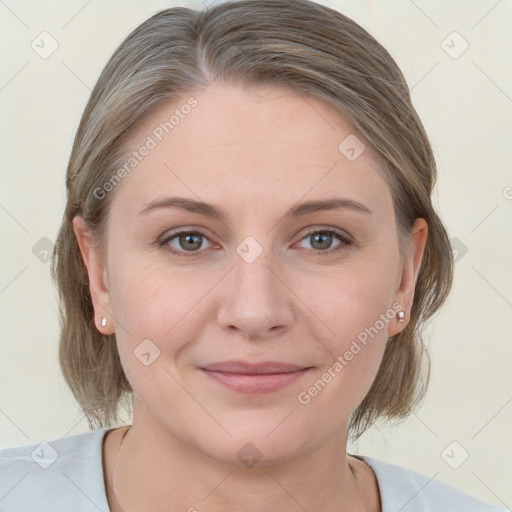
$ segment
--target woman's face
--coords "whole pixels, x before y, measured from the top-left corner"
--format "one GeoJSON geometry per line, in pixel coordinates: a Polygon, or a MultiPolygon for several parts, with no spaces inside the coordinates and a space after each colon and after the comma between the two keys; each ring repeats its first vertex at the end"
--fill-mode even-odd
{"type": "Polygon", "coordinates": [[[215,85],[160,108],[139,125],[131,140],[128,171],[116,187],[107,224],[106,253],[103,262],[90,254],[86,257],[97,314],[107,313],[108,327],[97,327],[105,333],[115,332],[122,364],[134,391],[134,422],[156,425],[187,445],[222,461],[237,462],[252,456],[264,464],[313,451],[336,433],[346,436],[349,417],[368,392],[378,370],[388,338],[403,328],[394,314],[404,308],[407,318],[426,233],[425,225],[417,223],[411,256],[402,261],[398,251],[392,196],[371,149],[361,146],[350,125],[334,110],[318,100],[301,98],[287,89],[257,87],[250,89],[215,85]],[[274,362],[278,365],[266,367],[267,375],[254,376],[255,368],[247,365],[274,362]],[[325,208],[306,204],[338,200],[338,207],[325,208]],[[305,368],[290,373],[284,364],[305,368]]]}

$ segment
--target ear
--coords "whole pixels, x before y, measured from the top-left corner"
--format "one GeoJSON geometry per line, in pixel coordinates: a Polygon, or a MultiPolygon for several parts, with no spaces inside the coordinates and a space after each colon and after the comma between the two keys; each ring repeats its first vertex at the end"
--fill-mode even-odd
{"type": "Polygon", "coordinates": [[[109,335],[115,332],[114,320],[111,310],[110,293],[109,295],[106,269],[98,250],[94,244],[93,234],[82,217],[76,216],[73,220],[73,227],[78,243],[88,274],[90,291],[95,313],[94,318],[96,327],[102,334],[109,335]],[[100,325],[103,316],[107,321],[105,326],[100,325]]]}
{"type": "Polygon", "coordinates": [[[389,323],[388,336],[392,336],[398,333],[405,328],[409,321],[414,295],[415,287],[428,235],[428,223],[422,218],[417,218],[411,230],[411,246],[409,252],[404,257],[402,264],[401,272],[399,275],[400,283],[394,297],[394,304],[398,303],[402,306],[399,308],[405,312],[405,321],[401,322],[395,317],[394,321],[389,323]]]}

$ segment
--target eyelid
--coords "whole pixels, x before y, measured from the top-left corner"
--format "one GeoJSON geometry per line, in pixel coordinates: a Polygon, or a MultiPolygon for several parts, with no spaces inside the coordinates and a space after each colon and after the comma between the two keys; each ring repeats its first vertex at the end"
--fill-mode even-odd
{"type": "MultiPolygon", "coordinates": [[[[212,236],[205,232],[209,231],[204,228],[189,228],[186,227],[182,228],[177,228],[166,231],[162,236],[158,238],[157,243],[161,246],[167,245],[171,240],[177,237],[182,234],[193,234],[198,235],[209,241],[210,243],[220,245],[212,240],[212,236]]],[[[204,249],[199,251],[189,251],[188,254],[192,255],[196,255],[201,253],[205,251],[204,249]]],[[[187,251],[181,251],[184,252],[187,256],[187,251]]],[[[173,249],[168,249],[172,252],[173,252],[173,249]]]]}
{"type": "Polygon", "coordinates": [[[303,249],[309,255],[328,258],[329,256],[333,257],[350,247],[355,245],[352,237],[343,231],[337,228],[315,228],[302,235],[298,243],[299,243],[317,233],[327,233],[339,239],[339,244],[324,250],[316,249],[303,249]]]}
{"type": "Polygon", "coordinates": [[[348,243],[354,243],[354,238],[345,231],[338,228],[326,226],[324,227],[316,227],[312,228],[303,235],[301,236],[301,240],[315,233],[320,232],[330,232],[335,234],[348,243]]]}
{"type": "MultiPolygon", "coordinates": [[[[307,232],[301,235],[297,243],[299,243],[316,233],[329,233],[339,238],[340,244],[334,247],[325,250],[305,249],[309,254],[326,255],[330,255],[355,243],[353,237],[341,229],[332,227],[320,227],[316,226],[310,228],[307,232]]],[[[184,227],[166,231],[158,240],[159,246],[165,246],[173,239],[182,234],[193,234],[198,235],[206,239],[211,243],[222,245],[211,240],[211,236],[206,234],[204,231],[209,231],[205,228],[191,228],[184,227]]],[[[194,251],[177,250],[169,247],[166,249],[177,256],[196,256],[204,253],[205,249],[194,251]]]]}

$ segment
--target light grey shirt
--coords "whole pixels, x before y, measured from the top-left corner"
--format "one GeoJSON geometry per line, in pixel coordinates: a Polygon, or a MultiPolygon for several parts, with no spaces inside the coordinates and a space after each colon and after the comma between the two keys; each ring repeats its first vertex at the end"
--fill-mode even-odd
{"type": "MultiPolygon", "coordinates": [[[[102,440],[109,429],[105,428],[37,444],[0,449],[0,512],[109,512],[105,489],[102,459],[102,440]]],[[[381,495],[382,512],[509,512],[504,508],[490,506],[434,478],[366,456],[358,456],[371,466],[376,475],[381,495]]]]}

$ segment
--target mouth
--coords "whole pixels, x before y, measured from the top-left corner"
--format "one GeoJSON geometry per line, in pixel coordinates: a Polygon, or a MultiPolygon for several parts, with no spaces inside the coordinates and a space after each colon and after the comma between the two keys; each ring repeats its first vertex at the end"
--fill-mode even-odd
{"type": "Polygon", "coordinates": [[[258,394],[275,392],[291,384],[305,375],[312,367],[301,366],[297,365],[279,362],[268,362],[256,364],[239,361],[226,361],[205,366],[198,369],[218,384],[240,393],[258,394]]]}

